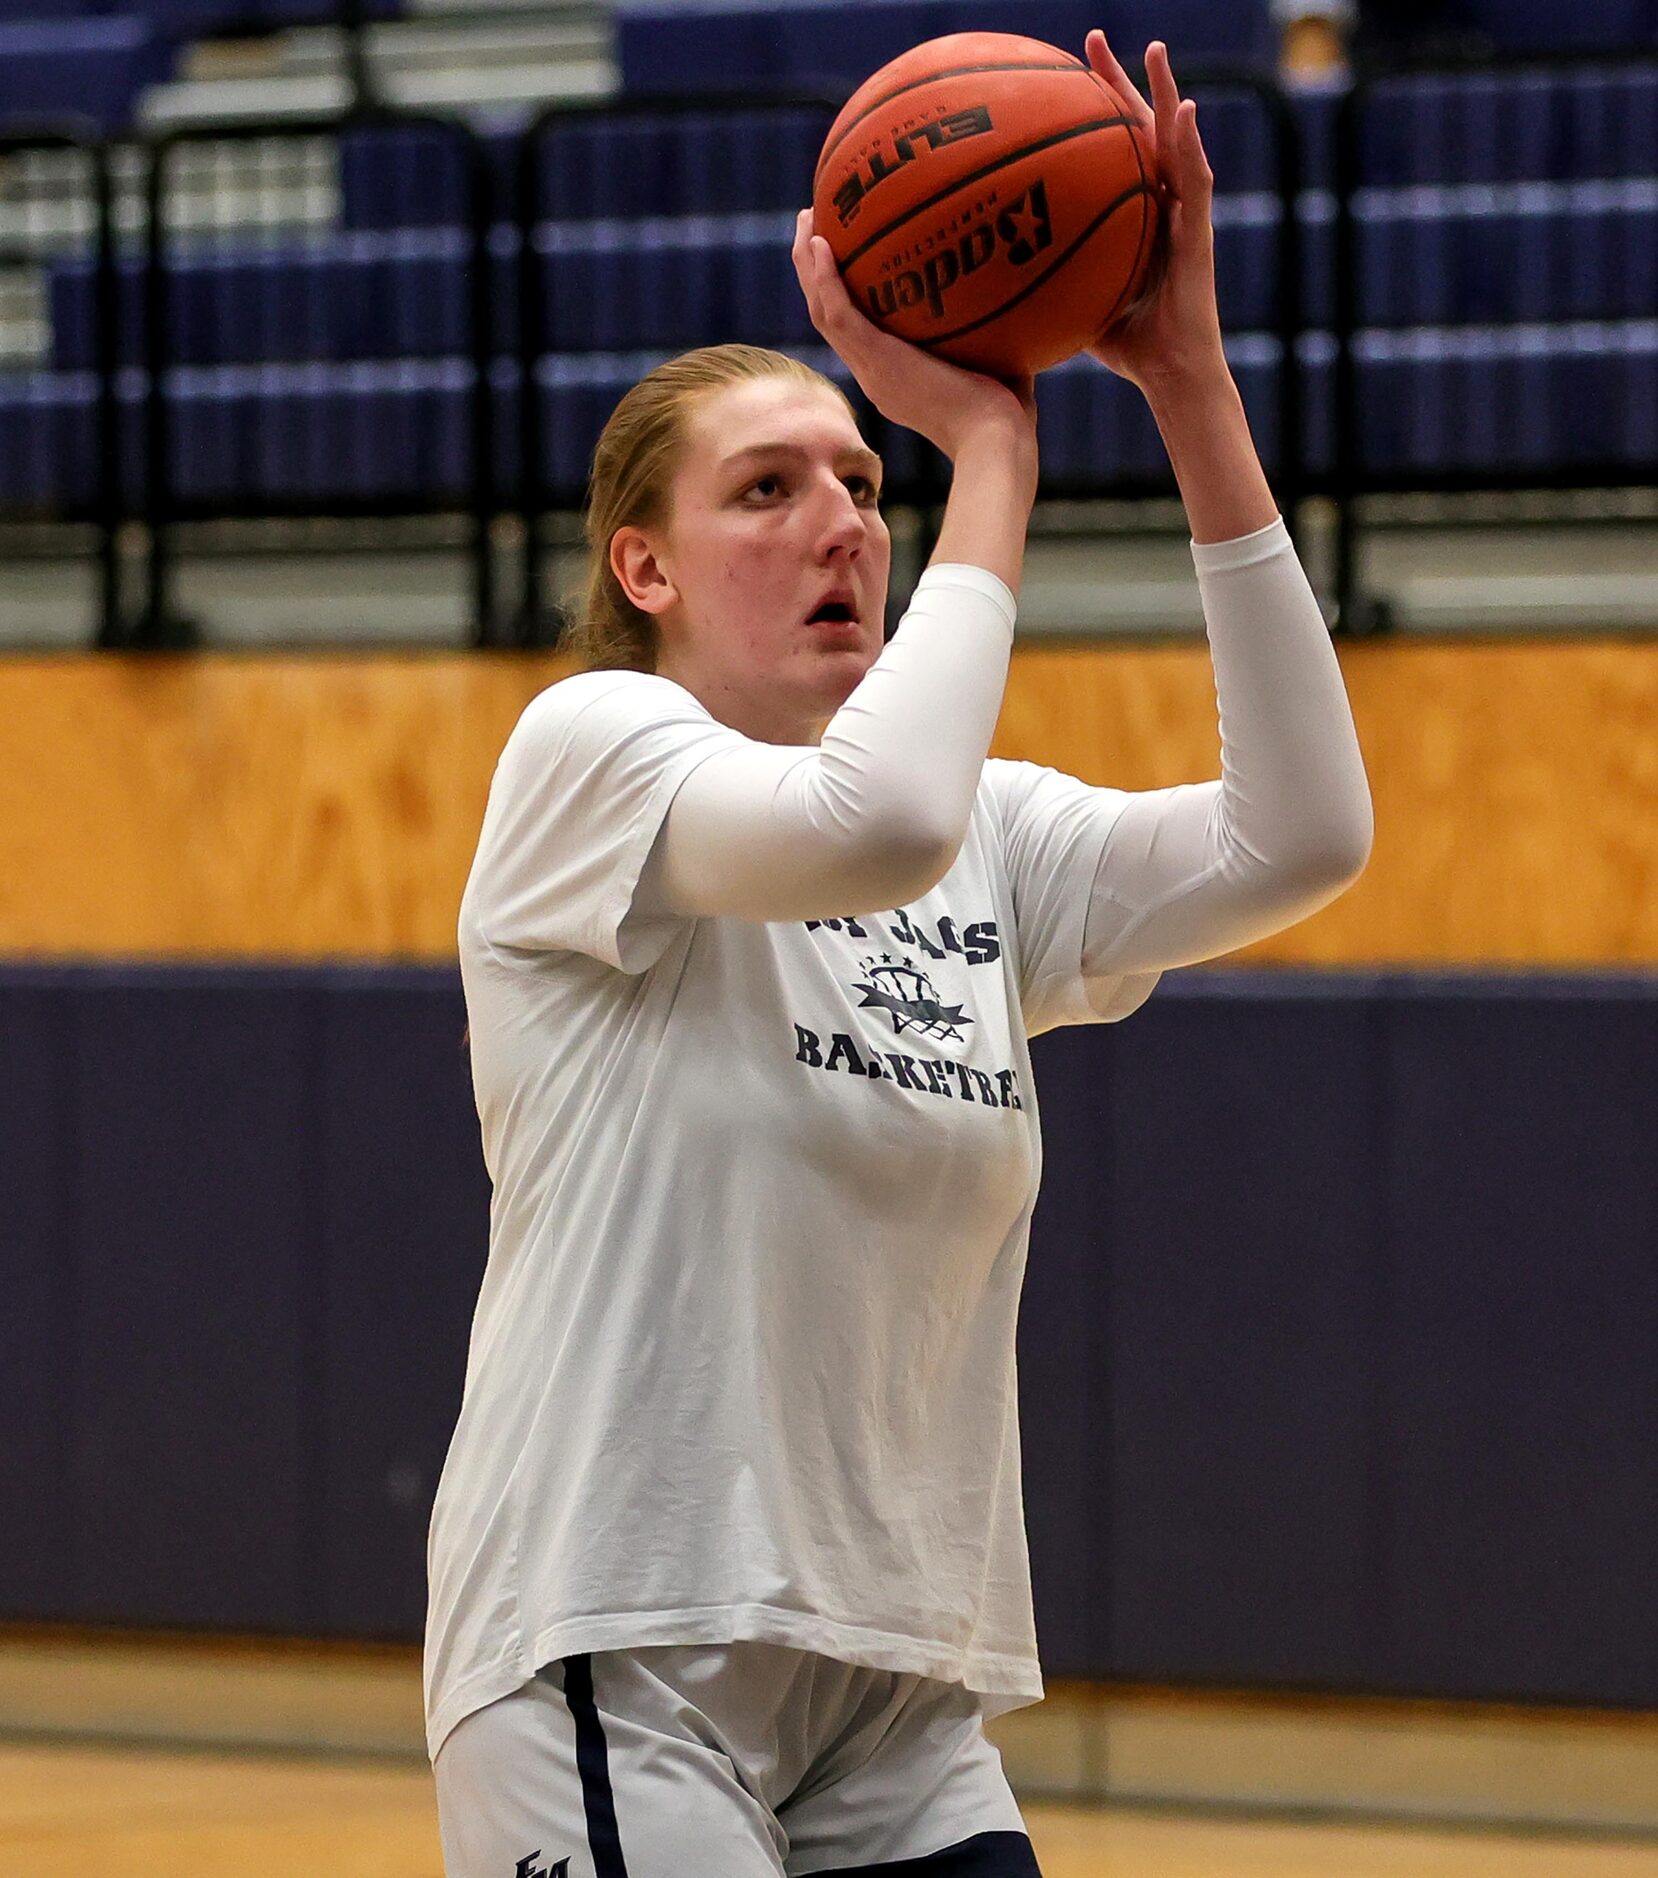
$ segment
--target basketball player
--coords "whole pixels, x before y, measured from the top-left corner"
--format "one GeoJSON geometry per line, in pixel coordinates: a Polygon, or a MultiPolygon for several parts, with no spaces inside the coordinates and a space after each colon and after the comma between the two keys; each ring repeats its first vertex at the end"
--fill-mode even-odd
{"type": "Polygon", "coordinates": [[[1155,134],[1172,226],[1168,269],[1153,304],[1098,355],[1144,390],[1162,426],[1190,515],[1224,726],[1223,781],[1132,795],[986,754],[1002,696],[1037,459],[1032,391],[954,369],[865,323],[803,216],[794,257],[816,323],[879,408],[951,457],[954,481],[936,555],[892,641],[882,648],[889,542],[877,502],[880,469],[833,386],[780,355],[727,346],[671,360],[621,400],[594,458],[586,670],[531,703],[500,760],[459,922],[477,1101],[495,1198],[462,1411],[431,1527],[428,1715],[449,1878],[762,1878],[818,1872],[1026,1878],[1038,1868],[983,1719],[1040,1697],[1020,1498],[1013,1334],[1040,1152],[1027,1035],[1130,1014],[1165,969],[1212,956],[1301,919],[1357,876],[1371,841],[1370,799],[1335,657],[1253,451],[1215,318],[1206,158],[1161,46],[1149,53],[1153,114],[1094,34],[1089,57],[1155,134]]]}

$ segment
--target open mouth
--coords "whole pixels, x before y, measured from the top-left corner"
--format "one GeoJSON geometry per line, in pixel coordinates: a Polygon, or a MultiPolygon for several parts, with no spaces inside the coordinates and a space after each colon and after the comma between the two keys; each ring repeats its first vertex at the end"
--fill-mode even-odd
{"type": "Polygon", "coordinates": [[[849,603],[839,600],[831,600],[823,603],[808,616],[807,624],[824,624],[828,623],[857,624],[857,614],[849,603]]]}

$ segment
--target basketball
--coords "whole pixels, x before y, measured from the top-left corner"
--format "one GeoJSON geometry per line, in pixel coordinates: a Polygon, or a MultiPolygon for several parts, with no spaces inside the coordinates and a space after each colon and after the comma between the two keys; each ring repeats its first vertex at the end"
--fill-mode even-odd
{"type": "Polygon", "coordinates": [[[813,181],[814,230],[827,239],[855,304],[882,328],[965,366],[1005,377],[1039,371],[1073,356],[1113,323],[1145,283],[1158,220],[1153,158],[1111,89],[1081,60],[1040,40],[976,31],[924,42],[876,72],[850,99],[829,131],[813,181]]]}

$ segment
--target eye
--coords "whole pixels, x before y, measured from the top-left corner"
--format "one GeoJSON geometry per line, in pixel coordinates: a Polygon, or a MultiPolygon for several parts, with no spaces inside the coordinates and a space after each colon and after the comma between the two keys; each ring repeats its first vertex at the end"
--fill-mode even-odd
{"type": "Polygon", "coordinates": [[[878,502],[880,497],[880,490],[873,478],[863,475],[854,475],[845,479],[846,486],[858,502],[872,505],[878,502]]]}
{"type": "Polygon", "coordinates": [[[769,501],[785,493],[785,486],[783,478],[776,474],[767,474],[756,479],[743,490],[743,499],[757,498],[762,501],[769,501]]]}

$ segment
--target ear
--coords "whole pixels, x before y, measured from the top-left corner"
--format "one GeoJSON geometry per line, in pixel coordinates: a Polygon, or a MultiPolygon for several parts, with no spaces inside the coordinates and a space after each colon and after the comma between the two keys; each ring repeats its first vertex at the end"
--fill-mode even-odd
{"type": "Polygon", "coordinates": [[[616,531],[611,540],[609,552],[610,566],[628,600],[643,613],[660,616],[679,602],[679,593],[658,556],[656,548],[638,527],[626,526],[616,531]]]}

